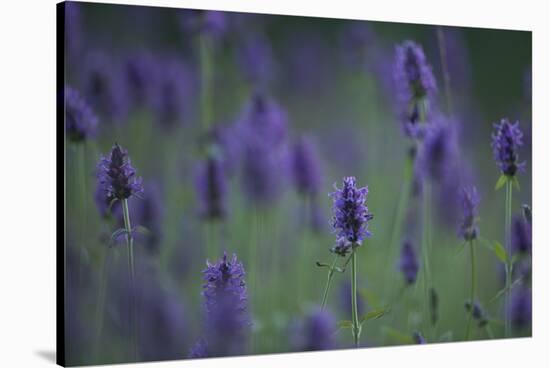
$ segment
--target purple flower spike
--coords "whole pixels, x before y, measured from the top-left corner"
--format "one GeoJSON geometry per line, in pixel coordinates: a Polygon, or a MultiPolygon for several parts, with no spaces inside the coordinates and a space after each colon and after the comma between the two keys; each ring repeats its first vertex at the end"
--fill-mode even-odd
{"type": "Polygon", "coordinates": [[[426,340],[425,339],[421,333],[417,331],[413,333],[413,341],[417,344],[426,344],[426,340]]]}
{"type": "Polygon", "coordinates": [[[437,92],[437,87],[431,66],[427,62],[424,52],[421,46],[412,41],[406,41],[396,47],[394,70],[394,78],[398,95],[400,102],[406,105],[412,102],[416,102],[427,97],[429,98],[437,92]]]}
{"type": "Polygon", "coordinates": [[[306,316],[305,320],[298,323],[293,328],[292,344],[296,351],[309,351],[328,350],[336,347],[336,342],[334,337],[334,333],[336,329],[336,321],[333,315],[326,310],[322,310],[319,308],[315,308],[306,316]]]}
{"type": "Polygon", "coordinates": [[[406,283],[409,285],[413,284],[416,280],[419,269],[419,265],[416,252],[412,244],[409,240],[403,241],[400,260],[399,267],[404,277],[406,283]]]}
{"type": "Polygon", "coordinates": [[[229,260],[225,251],[223,257],[217,262],[212,264],[207,261],[207,268],[203,271],[204,277],[203,294],[207,317],[206,334],[205,338],[208,345],[208,356],[222,356],[240,354],[244,352],[246,341],[246,335],[250,325],[247,309],[247,290],[244,278],[245,272],[242,263],[237,261],[236,254],[229,260]]]}
{"type": "Polygon", "coordinates": [[[431,124],[426,128],[423,145],[420,152],[419,163],[422,174],[437,182],[442,182],[452,169],[456,152],[456,138],[453,126],[452,122],[439,121],[431,124]]]}
{"type": "Polygon", "coordinates": [[[519,121],[513,124],[507,119],[502,119],[500,123],[494,125],[495,130],[492,136],[492,147],[495,160],[502,174],[511,177],[515,176],[518,171],[523,171],[525,167],[525,162],[519,162],[518,150],[523,144],[522,138],[523,134],[519,127],[519,121]]]}
{"type": "Polygon", "coordinates": [[[342,238],[353,244],[353,246],[359,246],[364,238],[370,237],[371,233],[368,230],[368,223],[373,217],[365,204],[368,192],[368,187],[357,188],[355,177],[345,177],[343,180],[343,186],[341,190],[335,186],[336,191],[330,194],[333,200],[333,206],[334,216],[332,220],[332,224],[338,240],[342,238]]]}
{"type": "Polygon", "coordinates": [[[314,143],[309,137],[301,137],[295,145],[294,144],[292,159],[292,170],[295,184],[299,193],[308,196],[314,196],[319,192],[321,184],[321,165],[319,156],[316,145],[314,143]]]}
{"type": "Polygon", "coordinates": [[[219,159],[211,157],[206,160],[198,169],[195,182],[195,185],[199,201],[199,210],[200,216],[206,219],[220,219],[225,217],[226,213],[226,202],[227,186],[225,173],[222,163],[219,159]]]}
{"type": "Polygon", "coordinates": [[[251,84],[258,86],[263,87],[269,83],[271,79],[273,70],[273,58],[271,46],[267,38],[257,34],[255,34],[245,39],[238,49],[237,60],[241,68],[244,75],[251,84]]]}
{"type": "Polygon", "coordinates": [[[142,179],[135,176],[135,170],[132,166],[126,150],[117,144],[114,144],[108,157],[102,156],[97,166],[97,177],[100,190],[106,201],[109,203],[114,199],[122,200],[127,199],[132,196],[140,196],[143,192],[142,179]]]}
{"type": "Polygon", "coordinates": [[[97,129],[97,125],[98,119],[90,107],[78,91],[66,86],[65,89],[65,108],[66,128],[66,132],[69,139],[74,142],[81,142],[95,136],[97,129]]]}
{"type": "Polygon", "coordinates": [[[532,297],[531,290],[526,287],[522,287],[513,292],[511,303],[510,303],[508,312],[510,313],[510,317],[512,322],[512,326],[516,331],[522,330],[526,328],[530,328],[532,320],[532,297]]]}
{"type": "Polygon", "coordinates": [[[228,27],[228,18],[225,12],[220,11],[198,10],[182,10],[180,19],[182,30],[185,32],[193,34],[206,34],[217,37],[222,36],[226,31],[228,27]]]}
{"type": "Polygon", "coordinates": [[[479,195],[475,186],[468,188],[463,188],[461,192],[460,199],[462,210],[462,219],[459,227],[458,234],[465,241],[471,241],[477,238],[479,230],[477,224],[478,208],[480,201],[479,195]]]}
{"type": "Polygon", "coordinates": [[[528,221],[521,217],[518,216],[513,218],[511,234],[512,234],[511,242],[513,253],[525,255],[526,254],[531,254],[532,246],[532,230],[531,225],[528,221]]]}

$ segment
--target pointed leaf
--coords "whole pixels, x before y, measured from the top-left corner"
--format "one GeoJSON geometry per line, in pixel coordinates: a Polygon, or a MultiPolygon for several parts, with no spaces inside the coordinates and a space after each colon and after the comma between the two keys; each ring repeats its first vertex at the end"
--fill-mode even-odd
{"type": "Polygon", "coordinates": [[[360,322],[361,324],[369,320],[382,318],[383,315],[387,313],[388,309],[384,308],[380,309],[377,309],[370,311],[363,316],[360,320],[360,322]]]}
{"type": "Polygon", "coordinates": [[[494,244],[494,252],[497,257],[502,263],[506,263],[507,259],[507,255],[506,251],[502,245],[497,241],[495,241],[494,244]]]}
{"type": "Polygon", "coordinates": [[[352,321],[347,320],[343,320],[338,322],[338,327],[341,328],[351,328],[353,325],[352,321]]]}
{"type": "Polygon", "coordinates": [[[501,175],[498,180],[495,186],[495,190],[498,190],[504,186],[508,179],[509,178],[505,175],[501,175]]]}

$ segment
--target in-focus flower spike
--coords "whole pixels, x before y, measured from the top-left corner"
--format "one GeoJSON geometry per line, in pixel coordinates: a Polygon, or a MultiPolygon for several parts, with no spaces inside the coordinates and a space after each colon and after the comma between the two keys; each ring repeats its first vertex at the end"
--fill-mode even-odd
{"type": "Polygon", "coordinates": [[[460,194],[460,201],[462,209],[462,217],[458,231],[458,235],[465,241],[471,241],[477,238],[479,230],[477,225],[478,209],[480,198],[475,186],[467,188],[463,188],[460,194]]]}
{"type": "Polygon", "coordinates": [[[399,267],[404,277],[406,284],[409,285],[413,284],[416,280],[419,269],[419,263],[417,257],[416,251],[413,245],[410,240],[405,240],[402,246],[399,267]]]}
{"type": "Polygon", "coordinates": [[[357,188],[355,177],[345,177],[343,180],[343,186],[341,190],[335,185],[336,191],[330,194],[333,200],[333,204],[334,216],[332,220],[332,226],[339,240],[343,239],[357,246],[361,244],[362,240],[371,235],[368,229],[368,223],[374,216],[369,212],[365,202],[367,197],[368,191],[368,187],[357,188]]]}
{"type": "Polygon", "coordinates": [[[520,216],[514,217],[512,222],[511,237],[511,242],[512,250],[514,254],[531,254],[532,246],[532,228],[530,223],[520,216]]]}
{"type": "Polygon", "coordinates": [[[514,177],[518,171],[524,171],[525,167],[525,162],[519,162],[519,155],[518,150],[523,144],[522,138],[523,134],[519,127],[519,121],[513,124],[507,119],[502,119],[499,124],[494,124],[495,129],[492,135],[492,146],[494,158],[502,174],[508,177],[514,177]]]}
{"type": "Polygon", "coordinates": [[[421,46],[412,41],[406,41],[401,44],[396,46],[396,52],[394,70],[394,77],[399,98],[402,103],[407,104],[431,96],[437,92],[437,87],[431,66],[427,62],[424,52],[421,46]]]}
{"type": "Polygon", "coordinates": [[[140,196],[143,192],[142,181],[141,177],[136,177],[136,172],[132,165],[127,153],[122,147],[115,143],[107,157],[102,156],[97,166],[97,174],[98,184],[103,195],[108,203],[115,199],[120,200],[128,199],[132,196],[140,196]]]}
{"type": "Polygon", "coordinates": [[[336,321],[333,315],[325,309],[325,310],[316,307],[311,310],[303,321],[297,323],[293,328],[291,339],[295,351],[309,351],[328,350],[336,347],[335,335],[336,325],[336,321]]]}
{"type": "Polygon", "coordinates": [[[74,142],[79,142],[84,141],[95,136],[97,128],[98,119],[88,104],[80,94],[78,91],[70,87],[66,86],[64,91],[65,103],[66,132],[69,139],[74,142]]]}
{"type": "Polygon", "coordinates": [[[203,271],[204,277],[203,294],[206,313],[206,326],[205,339],[208,346],[208,356],[222,356],[240,354],[244,353],[246,342],[246,336],[250,326],[250,321],[247,309],[248,301],[244,267],[237,259],[235,253],[230,260],[225,251],[223,257],[213,264],[207,261],[207,268],[203,271]]]}
{"type": "Polygon", "coordinates": [[[195,185],[198,196],[199,204],[199,215],[205,219],[221,219],[225,217],[227,211],[226,206],[227,183],[223,165],[221,161],[215,157],[209,157],[198,169],[196,174],[195,185]]]}
{"type": "Polygon", "coordinates": [[[294,146],[292,157],[292,170],[295,184],[297,189],[300,194],[313,197],[319,192],[322,181],[321,164],[317,148],[313,141],[309,137],[301,136],[294,146]]]}

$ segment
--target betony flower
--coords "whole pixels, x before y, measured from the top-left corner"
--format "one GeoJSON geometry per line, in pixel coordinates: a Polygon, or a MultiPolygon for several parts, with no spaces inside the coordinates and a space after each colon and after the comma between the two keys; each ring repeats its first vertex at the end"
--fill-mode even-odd
{"type": "Polygon", "coordinates": [[[419,269],[419,265],[416,252],[413,245],[409,240],[405,240],[402,246],[399,267],[404,277],[406,283],[409,285],[413,284],[416,280],[419,269]]]}
{"type": "Polygon", "coordinates": [[[321,164],[317,148],[313,141],[309,137],[303,136],[294,144],[292,155],[292,172],[296,188],[300,194],[308,196],[314,196],[319,192],[322,181],[321,164]]]}
{"type": "Polygon", "coordinates": [[[458,235],[465,241],[471,241],[477,238],[479,230],[477,224],[478,208],[480,200],[476,187],[474,186],[467,188],[463,188],[460,194],[460,201],[462,209],[462,217],[458,231],[458,235]]]}
{"type": "Polygon", "coordinates": [[[200,216],[206,219],[220,219],[225,217],[227,211],[226,206],[227,183],[223,165],[221,161],[214,157],[210,157],[198,167],[195,180],[195,187],[198,195],[199,205],[199,212],[200,216]]]}
{"type": "Polygon", "coordinates": [[[74,142],[81,142],[95,136],[97,128],[98,119],[88,104],[78,91],[70,87],[66,86],[64,91],[65,103],[65,126],[67,135],[70,140],[74,142]]]}
{"type": "Polygon", "coordinates": [[[303,321],[298,322],[294,325],[291,338],[293,348],[297,351],[315,351],[332,349],[336,347],[335,335],[336,321],[333,315],[326,310],[325,310],[316,307],[311,310],[303,321]]]}
{"type": "Polygon", "coordinates": [[[132,196],[139,196],[143,193],[142,180],[140,177],[136,177],[136,172],[132,165],[127,153],[122,147],[115,143],[111,150],[110,154],[106,157],[102,156],[97,166],[97,178],[100,189],[106,201],[111,202],[115,199],[122,200],[127,199],[132,196]]]}
{"type": "Polygon", "coordinates": [[[129,98],[134,108],[142,108],[151,106],[156,92],[155,90],[159,71],[157,67],[155,58],[150,54],[146,52],[137,52],[128,55],[124,63],[124,72],[129,98]]]}
{"type": "Polygon", "coordinates": [[[246,341],[246,336],[250,326],[250,322],[247,309],[247,289],[245,281],[245,272],[242,263],[238,261],[235,253],[230,260],[225,251],[223,257],[217,262],[213,264],[207,261],[207,268],[203,271],[204,277],[203,294],[206,313],[206,331],[204,337],[208,346],[209,356],[220,356],[240,354],[244,352],[246,341]]]}
{"type": "Polygon", "coordinates": [[[343,180],[343,188],[339,189],[335,186],[336,191],[330,194],[333,200],[333,207],[334,215],[332,221],[332,225],[338,239],[344,239],[356,246],[360,245],[363,239],[372,235],[368,230],[368,223],[374,216],[369,212],[365,202],[367,197],[368,191],[368,187],[357,188],[355,177],[345,177],[343,180]]]}
{"type": "Polygon", "coordinates": [[[532,231],[531,224],[523,218],[519,216],[515,216],[512,223],[511,236],[511,242],[513,253],[522,254],[531,254],[532,246],[532,231]]]}
{"type": "Polygon", "coordinates": [[[525,162],[519,162],[519,157],[518,150],[523,144],[522,138],[523,134],[519,127],[519,121],[513,124],[507,119],[502,119],[499,124],[494,124],[495,129],[492,135],[492,146],[494,158],[500,170],[503,175],[511,177],[515,176],[518,171],[524,171],[525,167],[525,162]]]}
{"type": "Polygon", "coordinates": [[[394,70],[394,78],[399,99],[402,103],[407,104],[432,96],[437,90],[435,79],[432,71],[432,67],[428,64],[422,47],[413,41],[406,41],[401,44],[396,46],[394,70]]]}
{"type": "Polygon", "coordinates": [[[531,328],[532,316],[532,296],[531,289],[523,286],[517,289],[516,289],[512,296],[510,304],[508,308],[508,312],[511,319],[513,329],[518,331],[527,328],[531,328]]]}

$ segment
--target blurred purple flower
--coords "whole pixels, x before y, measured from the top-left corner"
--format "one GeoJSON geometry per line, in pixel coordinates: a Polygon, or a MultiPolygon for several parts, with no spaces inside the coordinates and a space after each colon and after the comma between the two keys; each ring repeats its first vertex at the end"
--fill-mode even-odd
{"type": "Polygon", "coordinates": [[[97,180],[106,201],[110,202],[114,199],[122,200],[127,199],[132,196],[140,196],[143,192],[142,179],[135,176],[135,170],[132,166],[126,150],[115,143],[111,150],[110,154],[106,157],[102,156],[97,166],[97,180]]]}
{"type": "Polygon", "coordinates": [[[336,321],[333,315],[326,310],[315,307],[308,314],[303,321],[295,322],[291,329],[291,344],[295,351],[309,351],[328,350],[336,347],[335,334],[336,328],[336,321]]]}
{"type": "Polygon", "coordinates": [[[295,184],[299,193],[305,196],[314,196],[319,192],[322,182],[321,163],[317,147],[312,139],[306,136],[303,136],[298,139],[293,148],[292,159],[292,170],[295,184]]]}
{"type": "MultiPolygon", "coordinates": [[[[472,316],[475,321],[477,321],[478,327],[482,328],[482,327],[486,326],[489,321],[486,313],[481,306],[478,301],[474,301],[473,306],[472,316]]],[[[472,306],[472,305],[471,301],[467,301],[464,305],[466,310],[466,312],[470,313],[472,306]]]]}
{"type": "Polygon", "coordinates": [[[422,47],[413,41],[405,41],[401,44],[396,46],[395,54],[394,77],[399,101],[404,105],[410,104],[425,98],[429,98],[437,92],[436,82],[432,71],[432,67],[428,64],[422,47]]]}
{"type": "MultiPolygon", "coordinates": [[[[339,291],[339,296],[340,306],[342,313],[342,315],[346,316],[350,316],[352,313],[351,294],[352,296],[351,289],[351,280],[347,280],[342,282],[339,291]]],[[[357,305],[358,315],[361,316],[365,313],[366,309],[366,304],[358,289],[357,291],[357,305]]],[[[360,286],[357,287],[360,288],[360,286]]]]}
{"type": "Polygon", "coordinates": [[[240,163],[243,149],[240,139],[240,132],[238,124],[225,124],[218,124],[212,128],[208,135],[206,144],[211,145],[217,158],[221,163],[227,176],[231,176],[235,171],[240,163]]]}
{"type": "Polygon", "coordinates": [[[74,142],[82,142],[96,135],[98,119],[90,107],[78,91],[66,85],[64,90],[65,104],[65,121],[66,133],[69,139],[74,142]]]}
{"type": "Polygon", "coordinates": [[[402,245],[399,266],[400,270],[404,277],[406,284],[409,285],[413,284],[416,280],[419,269],[419,263],[417,257],[416,251],[413,245],[410,240],[405,240],[402,245]]]}
{"type": "Polygon", "coordinates": [[[375,42],[376,37],[369,23],[365,21],[349,21],[342,31],[339,42],[341,50],[341,54],[347,64],[357,67],[362,70],[368,65],[370,60],[369,57],[373,51],[371,48],[375,42]]]}
{"type": "Polygon", "coordinates": [[[225,173],[221,161],[214,157],[208,157],[197,169],[195,180],[195,187],[199,202],[199,213],[202,218],[211,220],[224,218],[227,212],[226,205],[227,186],[225,173]]]}
{"type": "Polygon", "coordinates": [[[110,122],[120,122],[126,118],[128,110],[128,100],[123,75],[118,64],[109,56],[101,51],[94,51],[87,56],[84,71],[83,94],[87,97],[89,102],[103,119],[102,120],[110,122]]]}
{"type": "Polygon", "coordinates": [[[492,135],[492,147],[495,160],[502,174],[511,177],[515,176],[518,171],[524,171],[525,166],[525,162],[518,162],[519,158],[518,150],[523,144],[522,139],[523,135],[519,127],[519,121],[513,124],[507,119],[502,119],[500,123],[494,125],[495,130],[492,135]]]}
{"type": "Polygon", "coordinates": [[[511,301],[509,306],[508,312],[510,316],[513,328],[518,331],[527,328],[531,328],[532,318],[532,294],[530,289],[524,286],[518,288],[513,292],[511,301]]]}
{"type": "Polygon", "coordinates": [[[188,358],[194,359],[203,358],[209,357],[208,350],[208,345],[204,339],[202,338],[201,338],[192,346],[188,355],[188,358]]]}
{"type": "Polygon", "coordinates": [[[128,55],[124,63],[124,70],[126,83],[130,101],[134,108],[141,108],[150,107],[152,104],[156,93],[155,89],[158,77],[159,69],[156,65],[156,61],[152,55],[147,52],[137,52],[128,55]]]}
{"type": "Polygon", "coordinates": [[[68,66],[72,65],[73,63],[77,61],[81,51],[82,18],[80,2],[66,1],[65,4],[65,49],[69,61],[68,66]]]}
{"type": "Polygon", "coordinates": [[[286,142],[288,134],[288,120],[287,113],[272,99],[261,93],[255,93],[252,97],[250,102],[246,108],[240,123],[244,131],[245,139],[249,141],[261,141],[264,145],[268,146],[272,149],[276,149],[286,142]]]}
{"type": "Polygon", "coordinates": [[[516,254],[531,254],[532,248],[532,231],[531,224],[523,218],[519,216],[515,216],[512,222],[511,237],[512,252],[516,254]]]}
{"type": "Polygon", "coordinates": [[[413,341],[417,344],[426,344],[426,340],[420,332],[417,331],[413,333],[413,341]]]}
{"type": "MultiPolygon", "coordinates": [[[[162,226],[164,215],[164,208],[160,188],[156,182],[147,182],[147,192],[142,197],[132,201],[130,208],[130,214],[133,222],[145,227],[148,231],[144,234],[137,233],[136,238],[139,244],[141,241],[145,246],[146,250],[151,254],[158,254],[159,250],[159,246],[162,239],[162,226]]],[[[120,218],[121,226],[123,225],[122,218],[120,218]]]]}
{"type": "Polygon", "coordinates": [[[245,279],[245,272],[242,263],[237,260],[235,253],[229,260],[225,251],[223,257],[213,264],[207,261],[207,268],[203,271],[204,277],[203,294],[206,313],[206,331],[204,337],[207,343],[209,356],[222,356],[240,354],[244,353],[246,338],[250,325],[250,321],[247,309],[248,300],[245,279]]]}
{"type": "Polygon", "coordinates": [[[477,224],[478,209],[480,202],[480,198],[475,186],[467,188],[463,188],[460,194],[460,201],[462,209],[462,217],[458,232],[458,235],[465,241],[471,241],[477,238],[479,231],[477,224]]]}
{"type": "Polygon", "coordinates": [[[195,34],[205,34],[217,37],[221,36],[228,30],[228,18],[227,13],[221,11],[201,10],[192,10],[186,9],[180,11],[180,24],[184,33],[195,34]]]}
{"type": "Polygon", "coordinates": [[[443,182],[454,167],[456,155],[456,136],[453,123],[440,118],[427,125],[423,142],[421,149],[418,163],[420,172],[424,177],[428,177],[435,182],[443,182]]]}
{"type": "Polygon", "coordinates": [[[338,238],[342,238],[352,243],[353,247],[360,245],[363,239],[372,235],[368,230],[368,223],[374,216],[369,212],[365,202],[366,202],[368,191],[368,187],[357,188],[355,177],[345,177],[343,180],[343,186],[341,190],[335,186],[336,191],[330,194],[333,200],[333,206],[334,216],[332,221],[332,225],[338,238]]]}
{"type": "Polygon", "coordinates": [[[174,59],[158,60],[158,78],[155,90],[155,95],[153,99],[153,106],[157,121],[165,128],[169,129],[182,124],[191,112],[193,104],[193,92],[197,83],[193,77],[192,73],[186,65],[174,59]]]}
{"type": "Polygon", "coordinates": [[[244,40],[239,46],[237,50],[237,61],[248,81],[252,84],[259,87],[264,87],[270,82],[273,75],[273,64],[274,60],[270,43],[266,36],[256,33],[254,33],[244,38],[244,40]]]}

